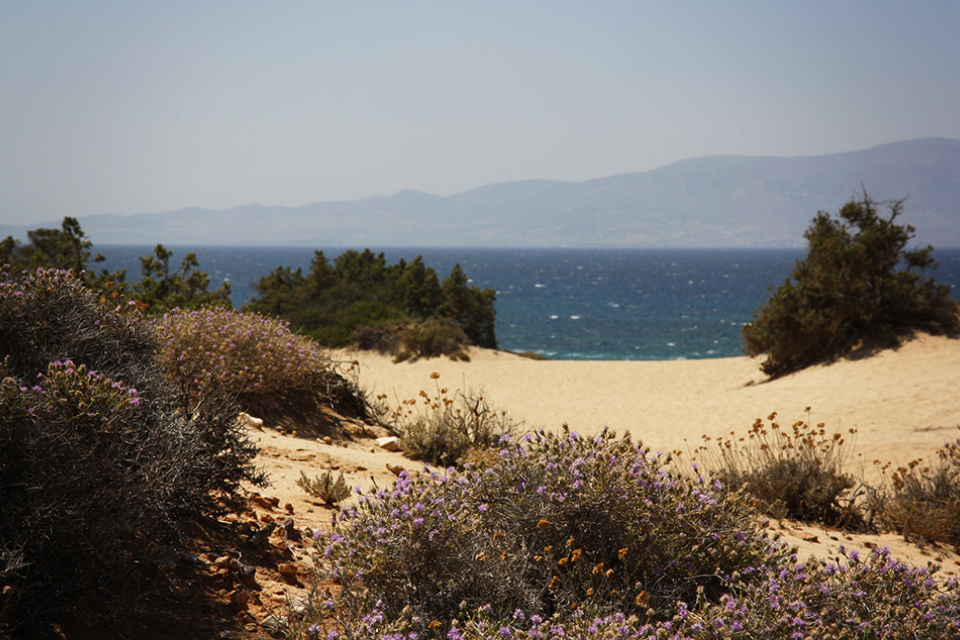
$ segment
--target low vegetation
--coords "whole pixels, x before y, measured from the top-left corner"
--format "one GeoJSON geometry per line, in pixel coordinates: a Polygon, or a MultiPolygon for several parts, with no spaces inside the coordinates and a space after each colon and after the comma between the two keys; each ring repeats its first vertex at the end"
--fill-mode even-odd
{"type": "Polygon", "coordinates": [[[891,471],[889,463],[882,466],[884,481],[880,487],[871,489],[867,506],[883,527],[900,533],[907,539],[923,543],[944,543],[960,548],[960,440],[945,444],[938,452],[935,459],[930,462],[915,460],[891,471]]]}
{"type": "Polygon", "coordinates": [[[695,469],[699,464],[712,476],[731,487],[743,487],[756,498],[762,511],[771,516],[838,526],[849,526],[862,520],[854,506],[860,474],[850,468],[852,460],[851,447],[845,447],[846,437],[856,435],[856,429],[849,429],[847,436],[839,433],[828,435],[823,422],[813,427],[801,420],[786,428],[782,428],[773,412],[765,423],[759,418],[745,435],[714,438],[703,436],[704,443],[693,452],[695,469]]]}
{"type": "Polygon", "coordinates": [[[0,584],[0,636],[17,638],[70,637],[84,629],[102,629],[101,637],[145,637],[163,621],[173,633],[178,627],[179,578],[157,568],[181,551],[180,540],[198,523],[242,502],[241,482],[260,484],[265,480],[252,464],[256,451],[237,422],[238,407],[226,396],[212,397],[199,409],[171,383],[155,360],[159,347],[154,330],[134,311],[118,311],[102,303],[73,271],[41,270],[13,275],[0,269],[0,419],[0,584]]]}
{"type": "Polygon", "coordinates": [[[361,416],[365,415],[365,405],[355,385],[336,371],[336,365],[325,351],[312,340],[292,333],[287,322],[251,313],[241,313],[228,309],[207,308],[196,310],[176,309],[153,321],[161,345],[157,359],[168,377],[191,402],[191,408],[201,406],[212,399],[226,396],[234,399],[245,411],[274,423],[315,411],[323,404],[361,416]]]}
{"type": "Polygon", "coordinates": [[[402,449],[408,457],[444,467],[460,464],[471,451],[489,449],[497,445],[502,439],[516,434],[520,425],[508,417],[505,411],[492,406],[481,391],[467,389],[451,391],[448,387],[440,387],[438,372],[430,374],[436,386],[432,394],[421,390],[419,397],[404,400],[391,410],[385,404],[388,398],[382,394],[376,399],[380,406],[381,420],[400,436],[402,449]]]}
{"type": "Polygon", "coordinates": [[[503,437],[496,459],[492,463],[413,478],[402,473],[393,490],[362,497],[358,507],[343,510],[331,535],[319,537],[318,546],[330,576],[343,587],[331,621],[321,605],[312,624],[328,624],[342,634],[365,637],[402,621],[421,636],[447,635],[462,617],[484,611],[489,619],[524,630],[533,616],[563,625],[587,615],[634,614],[649,622],[657,620],[679,600],[719,602],[732,578],[747,583],[765,562],[773,564],[784,550],[764,538],[743,494],[685,481],[669,472],[662,457],[652,456],[640,445],[605,431],[593,438],[542,433],[530,434],[520,444],[503,437]]]}
{"type": "Polygon", "coordinates": [[[469,340],[461,327],[448,317],[414,322],[402,322],[384,326],[366,326],[358,328],[354,335],[354,346],[363,350],[375,350],[382,354],[393,355],[395,363],[411,359],[447,356],[455,360],[468,361],[469,357],[465,350],[469,340]]]}
{"type": "Polygon", "coordinates": [[[345,478],[342,472],[335,478],[329,469],[322,475],[318,475],[311,479],[301,470],[301,475],[296,484],[310,495],[324,501],[329,506],[337,503],[345,499],[350,495],[351,489],[347,486],[345,478]]]}
{"type": "MultiPolygon", "coordinates": [[[[316,253],[308,274],[286,267],[278,267],[253,286],[258,295],[243,308],[285,319],[298,331],[326,345],[343,346],[356,342],[362,346],[370,344],[379,350],[392,350],[398,347],[411,355],[439,352],[448,353],[448,348],[435,346],[438,329],[445,328],[444,320],[454,322],[472,345],[496,349],[494,291],[469,285],[468,278],[459,265],[455,265],[449,276],[441,283],[433,269],[425,265],[419,256],[409,263],[404,260],[388,266],[384,257],[367,249],[362,252],[346,251],[331,263],[320,250],[316,253]],[[391,342],[397,331],[385,331],[378,336],[364,327],[388,327],[401,324],[422,335],[398,336],[391,342]],[[435,336],[423,335],[427,327],[435,336]],[[403,345],[404,340],[412,341],[411,345],[403,345]],[[426,320],[434,323],[419,324],[426,320]]],[[[449,340],[448,330],[442,339],[449,340]]],[[[460,344],[452,348],[459,352],[460,344]]]]}
{"type": "Polygon", "coordinates": [[[936,576],[937,567],[914,568],[894,560],[887,549],[875,549],[867,558],[841,547],[838,558],[801,561],[764,533],[748,490],[728,488],[719,479],[677,474],[667,458],[605,431],[590,439],[571,434],[528,434],[521,443],[504,438],[489,463],[415,477],[402,473],[392,490],[376,490],[336,516],[332,533],[317,533],[318,587],[310,608],[292,635],[303,638],[416,638],[484,639],[584,637],[716,639],[723,638],[953,638],[960,632],[960,584],[936,576]],[[337,596],[321,587],[336,583],[337,596]]]}
{"type": "Polygon", "coordinates": [[[744,350],[748,356],[767,355],[761,370],[772,376],[781,376],[820,362],[845,355],[857,348],[869,349],[896,346],[905,336],[917,331],[956,335],[960,329],[957,301],[949,297],[950,285],[939,285],[931,278],[923,279],[922,272],[936,267],[931,246],[908,251],[907,246],[914,234],[914,227],[895,223],[903,210],[903,200],[877,204],[865,193],[862,200],[846,203],[835,218],[824,212],[819,213],[805,234],[808,244],[808,255],[797,263],[791,275],[772,294],[743,328],[744,350]],[[885,204],[890,214],[885,218],[878,209],[885,204]]]}

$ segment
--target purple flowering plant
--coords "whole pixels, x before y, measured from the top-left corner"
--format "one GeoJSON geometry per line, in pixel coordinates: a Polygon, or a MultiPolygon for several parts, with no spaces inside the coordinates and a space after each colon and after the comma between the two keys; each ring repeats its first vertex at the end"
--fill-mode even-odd
{"type": "Polygon", "coordinates": [[[241,502],[241,482],[262,485],[265,477],[252,464],[256,451],[236,422],[237,408],[227,399],[208,403],[202,415],[184,411],[186,402],[160,371],[155,358],[158,346],[153,330],[136,311],[118,311],[87,288],[80,273],[44,269],[12,275],[0,267],[0,514],[0,592],[0,634],[16,628],[16,637],[46,637],[55,625],[104,629],[108,635],[135,637],[119,630],[133,623],[132,613],[169,619],[170,611],[163,611],[173,582],[154,580],[156,559],[178,550],[185,531],[194,523],[241,502]]]}
{"type": "Polygon", "coordinates": [[[343,509],[335,518],[333,532],[316,540],[324,577],[342,585],[339,623],[346,634],[358,632],[375,604],[380,624],[392,624],[404,616],[422,634],[434,620],[450,629],[452,619],[485,608],[488,619],[499,622],[491,637],[504,637],[500,630],[505,619],[515,629],[529,629],[533,619],[563,624],[573,617],[621,612],[649,622],[659,620],[678,600],[716,602],[736,584],[751,582],[786,554],[784,547],[764,536],[757,517],[742,494],[685,478],[671,471],[666,457],[651,454],[640,444],[605,431],[593,437],[539,432],[527,440],[500,442],[500,454],[488,462],[414,476],[402,473],[392,488],[360,496],[358,505],[343,509]]]}
{"type": "Polygon", "coordinates": [[[920,569],[895,560],[887,549],[876,549],[865,558],[842,549],[838,558],[801,561],[785,545],[767,537],[748,493],[729,489],[715,479],[677,473],[668,456],[650,453],[640,444],[606,431],[589,438],[571,434],[531,433],[518,442],[501,442],[499,454],[462,468],[401,475],[391,489],[378,489],[336,515],[332,532],[317,535],[318,586],[332,581],[342,587],[335,606],[310,608],[304,621],[350,638],[425,637],[458,640],[600,638],[752,639],[756,638],[797,639],[956,638],[960,632],[960,585],[939,575],[935,564],[920,569]]]}
{"type": "Polygon", "coordinates": [[[336,365],[325,350],[312,340],[292,333],[287,321],[221,308],[206,308],[195,310],[175,309],[152,322],[161,344],[159,362],[173,381],[187,393],[195,405],[202,403],[204,398],[219,394],[235,398],[246,410],[263,417],[317,396],[362,403],[355,388],[336,372],[336,365]]]}

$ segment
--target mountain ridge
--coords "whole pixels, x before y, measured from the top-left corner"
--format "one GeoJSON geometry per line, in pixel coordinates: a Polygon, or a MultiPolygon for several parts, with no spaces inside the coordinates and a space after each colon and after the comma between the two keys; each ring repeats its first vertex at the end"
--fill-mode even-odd
{"type": "MultiPolygon", "coordinates": [[[[793,157],[717,155],[682,160],[654,169],[575,182],[541,179],[488,184],[445,197],[412,190],[348,201],[318,202],[297,207],[251,204],[216,210],[188,207],[174,211],[132,215],[98,214],[78,218],[87,235],[99,244],[290,245],[342,246],[481,247],[780,247],[803,246],[803,233],[819,209],[832,212],[865,190],[878,200],[907,198],[901,221],[917,228],[916,243],[960,248],[960,139],[928,138],[889,143],[867,149],[816,156],[793,157]]],[[[24,237],[27,228],[59,226],[58,221],[27,227],[0,226],[0,236],[24,237]]]]}

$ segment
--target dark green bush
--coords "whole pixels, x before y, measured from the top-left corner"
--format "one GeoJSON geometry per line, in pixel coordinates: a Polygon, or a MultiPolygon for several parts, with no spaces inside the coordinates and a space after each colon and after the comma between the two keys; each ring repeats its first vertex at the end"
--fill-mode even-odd
{"type": "MultiPolygon", "coordinates": [[[[25,246],[11,236],[0,242],[0,265],[8,265],[11,272],[39,269],[71,270],[77,274],[82,274],[86,285],[100,292],[102,301],[122,305],[133,299],[140,309],[153,314],[159,314],[177,307],[196,308],[205,305],[231,307],[229,282],[214,291],[208,291],[210,279],[207,273],[199,270],[199,263],[194,253],[188,253],[181,262],[179,269],[171,271],[169,262],[173,254],[158,243],[151,256],[141,257],[141,279],[128,287],[125,270],[110,272],[103,270],[98,274],[88,267],[91,257],[92,242],[87,239],[76,218],[65,217],[60,229],[37,229],[27,232],[28,242],[25,246]]],[[[98,253],[92,260],[96,264],[106,259],[98,253]]]]}
{"type": "Polygon", "coordinates": [[[296,329],[326,345],[345,346],[352,342],[366,344],[373,338],[362,327],[378,327],[446,319],[457,323],[472,344],[487,348],[496,348],[495,321],[495,290],[472,287],[460,266],[456,265],[442,284],[433,269],[424,265],[420,255],[409,263],[404,260],[388,266],[383,253],[375,254],[367,248],[364,252],[346,251],[330,263],[321,251],[317,252],[307,274],[280,266],[253,286],[258,294],[243,309],[277,316],[289,321],[296,329]]]}
{"type": "Polygon", "coordinates": [[[159,564],[178,552],[180,541],[196,523],[240,502],[242,481],[260,483],[264,478],[251,466],[256,450],[246,439],[237,421],[238,407],[222,398],[212,398],[197,412],[167,379],[156,362],[157,343],[152,328],[135,313],[116,312],[101,303],[73,272],[41,271],[13,277],[0,271],[0,380],[0,636],[15,638],[56,637],[80,628],[98,629],[98,637],[171,637],[179,628],[170,607],[178,588],[178,577],[158,570],[159,564]]]}
{"type": "Polygon", "coordinates": [[[760,308],[743,330],[745,353],[750,356],[768,355],[761,369],[770,376],[780,376],[819,362],[844,355],[858,347],[871,348],[896,346],[904,336],[916,331],[955,334],[960,328],[957,302],[949,297],[950,285],[936,285],[933,278],[921,279],[921,272],[937,266],[931,255],[932,247],[910,250],[905,249],[914,234],[914,227],[895,224],[902,211],[903,201],[887,203],[890,214],[885,219],[878,211],[878,205],[865,193],[862,201],[847,202],[835,219],[825,212],[819,213],[805,234],[809,246],[806,259],[798,261],[791,275],[760,308]]]}

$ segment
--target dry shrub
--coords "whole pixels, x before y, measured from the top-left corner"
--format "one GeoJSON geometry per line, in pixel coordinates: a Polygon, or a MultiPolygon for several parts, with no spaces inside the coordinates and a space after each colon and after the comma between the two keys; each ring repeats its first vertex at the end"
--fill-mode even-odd
{"type": "MultiPolygon", "coordinates": [[[[781,428],[775,412],[768,417],[769,425],[758,419],[745,436],[713,439],[703,435],[705,443],[694,451],[694,457],[727,486],[743,486],[757,499],[762,510],[773,517],[785,517],[834,525],[851,525],[862,520],[853,505],[858,493],[850,493],[859,483],[847,469],[851,461],[851,448],[844,448],[847,439],[840,433],[828,435],[822,422],[814,427],[800,420],[787,429],[781,428]]],[[[850,429],[848,435],[855,435],[856,429],[850,429]]]]}
{"type": "Polygon", "coordinates": [[[891,465],[882,465],[881,470],[883,481],[879,487],[870,491],[868,495],[868,508],[880,525],[898,532],[908,540],[916,540],[922,542],[945,543],[960,547],[960,440],[945,444],[937,453],[937,459],[931,464],[925,464],[922,459],[912,461],[905,466],[901,466],[888,475],[891,465]]]}
{"type": "Polygon", "coordinates": [[[504,437],[511,437],[520,426],[507,416],[506,411],[492,407],[481,390],[470,389],[453,391],[439,384],[439,374],[435,372],[430,375],[435,382],[435,390],[432,395],[421,389],[418,398],[405,399],[387,417],[386,423],[400,436],[402,449],[408,457],[442,466],[456,465],[472,448],[487,448],[495,446],[504,437]]]}
{"type": "Polygon", "coordinates": [[[332,505],[350,496],[350,488],[346,483],[344,475],[341,471],[338,477],[334,478],[332,471],[328,470],[323,474],[311,479],[301,470],[301,476],[296,483],[311,496],[321,499],[328,505],[332,505]]]}

